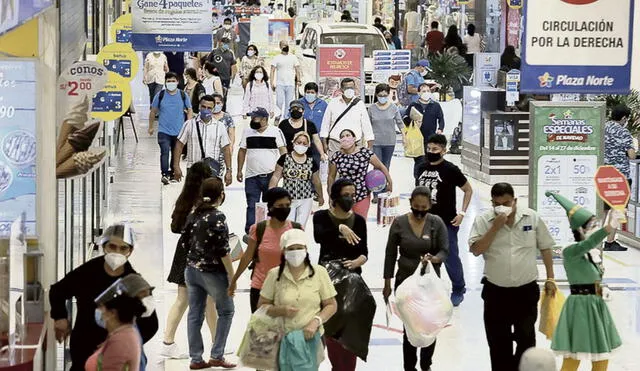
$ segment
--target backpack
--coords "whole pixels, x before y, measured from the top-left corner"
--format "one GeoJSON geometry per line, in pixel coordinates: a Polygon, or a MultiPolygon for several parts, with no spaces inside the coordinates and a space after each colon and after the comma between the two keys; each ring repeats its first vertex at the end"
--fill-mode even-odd
{"type": "Polygon", "coordinates": [[[460,154],[461,152],[460,148],[461,144],[462,131],[461,126],[462,128],[462,123],[459,123],[457,127],[454,129],[450,142],[450,148],[449,152],[453,154],[460,154]]]}
{"type": "MultiPolygon", "coordinates": [[[[166,90],[163,89],[159,94],[158,101],[158,110],[160,110],[161,103],[163,99],[164,95],[164,94],[166,90]]],[[[186,99],[186,95],[184,91],[183,90],[179,90],[180,92],[183,104],[185,110],[187,110],[186,104],[184,103],[186,99]]]]}
{"type": "MultiPolygon", "coordinates": [[[[259,261],[259,257],[258,250],[263,238],[267,225],[267,219],[256,224],[256,248],[250,264],[248,268],[251,269],[255,268],[255,266],[259,261]]],[[[302,225],[296,222],[292,221],[292,228],[303,230],[302,225]]]]}
{"type": "Polygon", "coordinates": [[[413,70],[411,71],[405,75],[397,89],[398,99],[400,105],[405,106],[405,107],[410,105],[408,104],[411,104],[411,95],[408,91],[408,85],[407,78],[410,74],[415,72],[413,70]]]}

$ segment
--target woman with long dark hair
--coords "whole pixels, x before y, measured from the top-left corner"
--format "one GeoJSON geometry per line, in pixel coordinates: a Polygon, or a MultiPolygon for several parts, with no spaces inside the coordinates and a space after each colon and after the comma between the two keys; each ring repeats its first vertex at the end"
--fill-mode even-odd
{"type": "Polygon", "coordinates": [[[274,108],[274,100],[272,92],[270,88],[269,77],[266,70],[261,64],[252,69],[247,78],[247,84],[245,88],[243,107],[243,114],[245,117],[256,110],[259,107],[265,108],[273,118],[274,108]]]}
{"type": "Polygon", "coordinates": [[[241,60],[240,65],[239,75],[242,80],[242,85],[245,89],[249,80],[249,76],[256,66],[264,66],[264,57],[259,56],[258,48],[254,44],[249,44],[246,50],[245,56],[243,56],[241,60]]]}
{"type": "Polygon", "coordinates": [[[508,71],[512,69],[521,69],[521,59],[516,54],[515,47],[511,45],[507,45],[502,53],[500,61],[501,65],[501,70],[508,71]]]}
{"type": "Polygon", "coordinates": [[[198,79],[196,70],[193,68],[187,68],[184,72],[185,87],[184,89],[185,93],[187,93],[191,99],[192,109],[195,114],[199,113],[200,100],[206,93],[206,89],[198,79]]]}
{"type": "Polygon", "coordinates": [[[461,37],[459,36],[458,29],[456,25],[451,25],[449,28],[447,33],[445,37],[445,50],[453,47],[457,48],[460,55],[464,55],[467,51],[466,47],[463,43],[461,37]]]}
{"type": "Polygon", "coordinates": [[[205,62],[203,66],[203,75],[202,84],[205,88],[207,95],[219,94],[223,95],[224,93],[222,82],[216,69],[214,64],[210,62],[205,62]]]}
{"type": "MultiPolygon", "coordinates": [[[[187,265],[187,255],[189,251],[188,243],[181,236],[176,247],[170,272],[167,281],[178,285],[176,300],[168,312],[161,355],[170,358],[187,358],[187,354],[182,354],[174,341],[177,328],[188,306],[188,295],[184,272],[187,265]]],[[[200,190],[203,180],[212,177],[211,168],[202,162],[196,162],[188,169],[186,179],[181,193],[177,198],[172,216],[171,229],[173,233],[181,233],[189,215],[193,210],[200,198],[200,190]]],[[[207,303],[206,314],[207,323],[213,338],[216,331],[217,317],[213,300],[209,299],[207,303]]]]}

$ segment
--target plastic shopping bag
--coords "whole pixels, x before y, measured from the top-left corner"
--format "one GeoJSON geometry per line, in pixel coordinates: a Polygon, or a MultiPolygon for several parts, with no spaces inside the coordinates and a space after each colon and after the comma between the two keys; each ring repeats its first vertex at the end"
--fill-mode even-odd
{"type": "Polygon", "coordinates": [[[255,207],[255,222],[256,224],[267,219],[268,210],[266,202],[256,202],[255,207]]]}
{"type": "Polygon", "coordinates": [[[539,331],[546,335],[547,339],[551,340],[552,338],[565,302],[565,297],[563,293],[556,288],[556,292],[554,296],[547,296],[544,290],[542,290],[540,298],[540,316],[539,331]]]}
{"type": "Polygon", "coordinates": [[[245,367],[263,370],[278,370],[278,360],[280,344],[284,336],[284,324],[282,318],[278,318],[270,317],[266,312],[266,308],[260,307],[251,317],[247,329],[238,350],[238,354],[241,364],[245,367]]]}
{"type": "Polygon", "coordinates": [[[398,206],[399,204],[399,195],[393,195],[387,192],[388,193],[381,193],[378,195],[377,214],[377,224],[379,225],[386,226],[392,224],[394,220],[399,214],[398,206]]]}
{"type": "Polygon", "coordinates": [[[404,143],[405,157],[419,157],[425,155],[424,143],[424,139],[419,127],[415,122],[411,122],[410,124],[403,129],[406,138],[404,143]]]}
{"type": "Polygon", "coordinates": [[[397,288],[395,295],[395,311],[404,324],[408,340],[414,347],[427,347],[435,341],[436,336],[449,322],[454,311],[446,285],[436,274],[430,262],[423,269],[419,268],[397,288]]]}
{"type": "Polygon", "coordinates": [[[244,253],[239,237],[234,233],[230,233],[229,236],[229,241],[230,253],[232,261],[234,262],[241,259],[244,253]]]}

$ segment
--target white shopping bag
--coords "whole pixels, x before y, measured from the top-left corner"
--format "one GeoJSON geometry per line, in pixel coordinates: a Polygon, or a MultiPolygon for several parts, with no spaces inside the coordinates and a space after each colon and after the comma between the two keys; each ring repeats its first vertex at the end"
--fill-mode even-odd
{"type": "Polygon", "coordinates": [[[382,226],[386,226],[392,224],[395,219],[399,214],[399,195],[393,195],[388,192],[378,194],[377,215],[377,224],[382,226]]]}
{"type": "Polygon", "coordinates": [[[268,208],[267,207],[267,203],[263,202],[257,202],[255,205],[255,222],[256,224],[267,219],[268,208]]]}

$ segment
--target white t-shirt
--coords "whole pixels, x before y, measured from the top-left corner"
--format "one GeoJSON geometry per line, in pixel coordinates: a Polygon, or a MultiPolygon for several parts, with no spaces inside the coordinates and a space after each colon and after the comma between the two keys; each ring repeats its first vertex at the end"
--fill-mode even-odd
{"type": "Polygon", "coordinates": [[[284,136],[281,130],[275,126],[269,125],[264,132],[260,133],[259,131],[247,127],[244,131],[240,144],[240,148],[246,149],[245,172],[245,179],[250,177],[272,173],[275,169],[277,161],[280,156],[279,148],[286,146],[284,136]]]}
{"type": "Polygon", "coordinates": [[[481,51],[481,39],[479,34],[475,33],[473,36],[467,35],[465,36],[463,41],[467,46],[467,51],[469,54],[480,53],[481,51]]]}
{"type": "Polygon", "coordinates": [[[186,121],[178,137],[179,141],[187,146],[187,167],[191,167],[194,163],[203,159],[202,155],[202,151],[199,143],[198,132],[195,125],[199,125],[205,154],[205,157],[210,157],[218,160],[221,165],[221,169],[225,168],[223,148],[230,144],[230,140],[228,136],[226,127],[224,123],[214,119],[209,123],[205,123],[197,116],[190,120],[186,121]]]}
{"type": "Polygon", "coordinates": [[[419,31],[420,29],[420,18],[419,14],[415,11],[410,11],[405,14],[405,19],[407,23],[407,31],[409,32],[414,31],[419,31]]]}
{"type": "Polygon", "coordinates": [[[144,79],[144,84],[156,83],[164,85],[165,81],[165,71],[164,67],[168,64],[167,58],[164,54],[160,52],[158,56],[157,56],[152,52],[146,55],[144,69],[145,70],[144,79]]]}
{"type": "Polygon", "coordinates": [[[271,65],[276,68],[276,86],[295,86],[295,67],[299,66],[298,58],[294,55],[290,54],[284,55],[285,54],[280,54],[272,59],[271,65]]]}
{"type": "Polygon", "coordinates": [[[222,94],[224,93],[221,91],[216,91],[216,85],[220,85],[221,87],[221,81],[219,82],[215,81],[221,79],[217,76],[211,76],[207,77],[202,80],[202,84],[204,87],[207,95],[211,95],[215,93],[222,94]]]}

